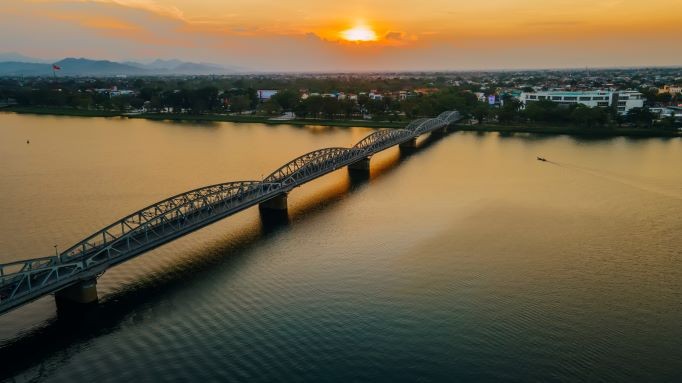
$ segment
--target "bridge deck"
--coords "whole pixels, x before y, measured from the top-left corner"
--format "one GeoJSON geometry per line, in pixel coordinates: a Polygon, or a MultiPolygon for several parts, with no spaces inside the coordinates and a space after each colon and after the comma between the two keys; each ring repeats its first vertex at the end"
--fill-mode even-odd
{"type": "Polygon", "coordinates": [[[177,195],[151,205],[124,218],[89,236],[57,256],[22,260],[0,265],[0,314],[43,296],[82,281],[98,277],[107,269],[214,222],[266,201],[314,179],[371,156],[390,147],[406,142],[426,133],[443,128],[461,119],[457,111],[443,113],[435,118],[414,120],[404,129],[385,129],[370,134],[351,148],[327,148],[308,153],[291,161],[276,170],[262,181],[240,181],[208,186],[177,195]]]}

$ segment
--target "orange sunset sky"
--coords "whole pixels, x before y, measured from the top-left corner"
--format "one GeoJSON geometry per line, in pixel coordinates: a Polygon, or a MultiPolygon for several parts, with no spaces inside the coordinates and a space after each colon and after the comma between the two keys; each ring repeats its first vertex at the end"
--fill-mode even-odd
{"type": "Polygon", "coordinates": [[[682,0],[493,0],[345,1],[193,0],[78,0],[68,1],[28,0],[1,0],[0,5],[0,52],[16,52],[28,56],[54,60],[66,57],[83,57],[121,61],[177,58],[189,61],[212,62],[248,70],[293,71],[442,70],[675,65],[682,65],[682,0]]]}

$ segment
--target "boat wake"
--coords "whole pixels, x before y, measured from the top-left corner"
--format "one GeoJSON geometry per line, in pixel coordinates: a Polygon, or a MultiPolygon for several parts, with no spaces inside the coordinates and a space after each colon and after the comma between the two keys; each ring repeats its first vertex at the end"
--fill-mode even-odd
{"type": "Polygon", "coordinates": [[[628,186],[639,190],[649,192],[679,200],[682,200],[682,189],[672,190],[658,185],[654,185],[644,177],[640,177],[632,175],[626,175],[608,171],[603,169],[594,168],[566,162],[550,161],[548,160],[544,162],[576,171],[613,182],[628,186]]]}

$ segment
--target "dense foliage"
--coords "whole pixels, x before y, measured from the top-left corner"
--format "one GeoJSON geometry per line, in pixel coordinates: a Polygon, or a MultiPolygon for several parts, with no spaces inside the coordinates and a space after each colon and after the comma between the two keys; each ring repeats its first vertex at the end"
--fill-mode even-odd
{"type": "MultiPolygon", "coordinates": [[[[592,128],[616,127],[625,124],[642,127],[654,126],[655,116],[646,108],[632,109],[627,116],[618,115],[613,108],[591,108],[581,105],[566,106],[545,100],[531,103],[524,109],[519,101],[509,95],[503,95],[502,102],[492,106],[480,101],[473,92],[484,90],[481,86],[455,78],[435,77],[382,77],[340,75],[327,77],[300,77],[256,76],[165,78],[157,77],[135,78],[58,78],[54,79],[36,78],[0,78],[0,100],[11,99],[21,106],[34,107],[51,107],[122,112],[126,111],[143,110],[148,113],[199,114],[242,114],[277,115],[283,112],[294,112],[298,118],[351,119],[370,118],[381,121],[409,120],[420,117],[434,116],[446,110],[456,109],[477,123],[523,124],[570,125],[592,128]],[[259,100],[257,89],[277,89],[278,93],[267,100],[259,100]],[[369,98],[372,91],[384,96],[376,99],[369,98]],[[348,97],[333,97],[340,94],[348,97]]],[[[643,91],[649,102],[668,101],[676,96],[648,91],[643,91]]],[[[497,89],[506,82],[503,75],[497,80],[500,84],[486,84],[487,89],[497,89]]],[[[674,121],[663,119],[657,126],[674,128],[674,121]]]]}

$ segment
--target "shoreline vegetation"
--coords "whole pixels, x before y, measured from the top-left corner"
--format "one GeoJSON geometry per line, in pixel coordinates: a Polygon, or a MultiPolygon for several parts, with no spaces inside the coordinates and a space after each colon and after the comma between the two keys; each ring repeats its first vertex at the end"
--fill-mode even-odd
{"type": "MultiPolygon", "coordinates": [[[[132,114],[114,111],[45,107],[8,106],[0,109],[0,112],[8,112],[22,114],[82,117],[106,117],[137,118],[160,121],[209,122],[261,123],[266,124],[310,125],[344,127],[393,128],[404,128],[409,121],[383,121],[365,120],[296,118],[291,120],[274,120],[270,117],[246,115],[210,114],[191,114],[149,113],[132,114]]],[[[614,127],[607,126],[588,128],[574,125],[552,126],[537,123],[507,124],[486,122],[482,124],[458,124],[456,130],[465,131],[511,133],[523,133],[604,137],[614,137],[618,136],[633,137],[682,137],[682,132],[652,128],[614,127]]]]}

